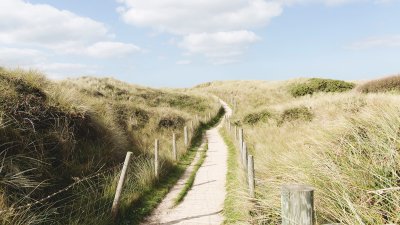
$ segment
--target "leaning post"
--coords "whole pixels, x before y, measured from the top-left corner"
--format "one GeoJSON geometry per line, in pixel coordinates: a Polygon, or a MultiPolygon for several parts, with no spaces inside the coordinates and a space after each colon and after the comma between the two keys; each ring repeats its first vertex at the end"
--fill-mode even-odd
{"type": "Polygon", "coordinates": [[[113,203],[111,211],[112,211],[112,215],[114,219],[114,221],[117,217],[118,213],[118,209],[121,195],[123,186],[125,181],[125,177],[127,172],[127,170],[131,156],[132,156],[132,152],[127,152],[123,166],[117,187],[113,203]]]}

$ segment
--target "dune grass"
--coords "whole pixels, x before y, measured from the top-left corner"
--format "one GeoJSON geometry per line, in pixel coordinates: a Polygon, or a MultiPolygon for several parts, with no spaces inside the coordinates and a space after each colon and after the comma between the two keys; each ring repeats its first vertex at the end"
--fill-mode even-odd
{"type": "MultiPolygon", "coordinates": [[[[280,224],[280,193],[281,185],[289,183],[309,184],[316,188],[315,200],[317,224],[331,223],[354,224],[400,224],[400,193],[398,188],[400,177],[399,133],[400,121],[399,97],[390,93],[374,94],[361,94],[355,91],[339,93],[319,93],[295,98],[288,93],[290,86],[302,80],[280,82],[241,81],[223,82],[213,82],[204,87],[196,87],[212,92],[229,102],[234,96],[238,106],[231,120],[244,128],[245,138],[249,153],[255,156],[256,192],[256,207],[252,211],[252,217],[246,220],[256,224],[280,224]],[[279,123],[280,117],[288,109],[304,107],[312,114],[312,119],[290,119],[283,123],[279,123]],[[249,124],[243,122],[246,115],[258,112],[267,108],[272,115],[266,122],[249,124]]],[[[246,196],[238,195],[243,201],[247,201],[246,196]]]]}
{"type": "Polygon", "coordinates": [[[399,93],[400,89],[400,75],[395,75],[397,76],[391,76],[375,80],[372,80],[365,83],[357,87],[357,88],[360,92],[367,93],[391,92],[399,93]]]}
{"type": "Polygon", "coordinates": [[[47,80],[44,75],[34,71],[0,69],[0,224],[109,224],[111,219],[109,213],[121,165],[127,151],[132,151],[134,155],[130,168],[131,182],[127,182],[122,201],[122,205],[129,205],[137,200],[150,188],[158,183],[152,172],[153,144],[156,138],[160,139],[161,147],[160,154],[162,175],[166,176],[174,167],[170,146],[173,132],[177,133],[179,156],[186,151],[182,140],[183,126],[189,126],[197,114],[202,119],[209,113],[216,115],[220,106],[210,97],[194,91],[159,90],[127,84],[110,78],[95,78],[87,77],[57,82],[47,80]],[[55,192],[71,185],[70,188],[53,196],[55,192]],[[45,199],[49,194],[51,198],[45,199]]]}

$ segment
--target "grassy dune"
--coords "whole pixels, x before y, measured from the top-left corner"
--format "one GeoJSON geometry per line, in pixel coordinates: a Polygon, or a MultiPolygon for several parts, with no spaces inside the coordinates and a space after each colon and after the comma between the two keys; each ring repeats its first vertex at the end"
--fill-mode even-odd
{"type": "Polygon", "coordinates": [[[216,115],[220,107],[215,100],[203,94],[188,90],[159,90],[127,84],[110,78],[93,78],[87,77],[56,82],[49,81],[43,75],[33,71],[12,70],[0,69],[0,224],[110,224],[110,209],[121,165],[127,151],[134,151],[134,157],[131,163],[130,174],[134,175],[127,184],[122,201],[122,207],[132,205],[157,183],[153,174],[152,163],[154,138],[160,139],[161,147],[161,179],[168,176],[168,172],[174,169],[175,165],[172,158],[171,147],[172,132],[177,133],[179,155],[183,156],[185,152],[182,134],[183,127],[190,124],[197,114],[201,119],[209,113],[216,115]],[[67,189],[53,196],[53,192],[67,188],[67,189]],[[50,195],[49,199],[41,200],[50,195]]]}
{"type": "MultiPolygon", "coordinates": [[[[344,224],[400,224],[400,154],[400,99],[396,92],[386,92],[390,88],[380,82],[374,86],[374,93],[365,94],[357,87],[350,89],[355,85],[339,83],[340,88],[314,88],[312,93],[302,96],[292,95],[293,88],[311,82],[305,79],[274,82],[252,81],[237,81],[208,83],[197,86],[196,89],[210,91],[231,103],[232,96],[236,101],[237,106],[231,121],[245,129],[245,139],[250,152],[255,156],[256,184],[256,208],[251,210],[253,224],[280,224],[280,188],[283,183],[304,183],[316,187],[316,214],[318,224],[333,222],[340,222],[344,224]],[[379,86],[384,87],[377,91],[379,86]]],[[[235,197],[239,196],[247,200],[246,192],[238,188],[235,197]]],[[[243,204],[240,208],[246,208],[248,204],[243,204]]]]}

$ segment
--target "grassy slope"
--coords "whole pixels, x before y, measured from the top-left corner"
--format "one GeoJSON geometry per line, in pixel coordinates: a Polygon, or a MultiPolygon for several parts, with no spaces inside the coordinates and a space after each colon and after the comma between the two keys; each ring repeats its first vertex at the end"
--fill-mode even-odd
{"type": "MultiPolygon", "coordinates": [[[[400,139],[400,97],[389,93],[371,94],[362,94],[356,91],[341,93],[317,93],[311,96],[295,98],[290,95],[289,88],[293,83],[304,82],[304,78],[281,82],[239,81],[209,83],[198,86],[197,89],[210,91],[230,102],[232,95],[237,101],[238,106],[232,119],[235,123],[243,125],[245,132],[245,136],[250,152],[255,155],[255,165],[257,181],[257,210],[254,216],[258,223],[280,224],[280,185],[287,183],[306,183],[316,187],[316,206],[318,223],[339,222],[346,224],[380,224],[391,223],[398,224],[400,220],[400,192],[395,190],[373,191],[388,188],[398,187],[400,180],[400,157],[399,153],[400,139]],[[265,109],[272,114],[266,121],[250,125],[242,122],[249,113],[257,113],[265,109]],[[312,114],[311,121],[301,116],[283,117],[286,111],[293,109],[305,109],[312,114]]],[[[296,113],[301,110],[290,110],[296,113]]]]}
{"type": "Polygon", "coordinates": [[[182,130],[197,114],[202,118],[210,112],[215,116],[220,106],[212,99],[192,91],[158,90],[126,84],[112,79],[84,78],[64,81],[55,83],[45,79],[43,75],[30,71],[11,70],[0,69],[0,165],[0,211],[32,203],[71,184],[94,174],[99,174],[92,179],[82,181],[68,190],[30,207],[11,211],[1,212],[0,224],[106,224],[110,222],[109,212],[121,163],[127,151],[133,151],[135,156],[131,165],[130,172],[135,175],[126,187],[127,192],[123,196],[122,205],[133,205],[152,186],[156,184],[152,171],[152,150],[155,137],[161,140],[162,177],[176,167],[172,161],[170,146],[173,132],[177,133],[179,154],[183,155],[185,149],[182,142],[182,130]]]}

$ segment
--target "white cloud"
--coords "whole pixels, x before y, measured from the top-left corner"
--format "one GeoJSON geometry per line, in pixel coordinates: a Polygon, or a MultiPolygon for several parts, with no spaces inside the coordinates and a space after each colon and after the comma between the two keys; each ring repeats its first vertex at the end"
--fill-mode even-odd
{"type": "Polygon", "coordinates": [[[232,62],[236,62],[238,57],[243,54],[244,51],[248,45],[257,41],[261,39],[255,34],[255,33],[243,30],[241,31],[220,32],[212,33],[207,33],[191,34],[184,36],[182,42],[178,45],[184,49],[191,54],[203,54],[215,64],[223,64],[232,62]]]}
{"type": "Polygon", "coordinates": [[[320,3],[330,6],[360,1],[373,1],[371,0],[161,0],[117,0],[121,5],[117,9],[123,20],[128,24],[140,27],[147,27],[160,32],[166,32],[183,38],[178,46],[193,54],[201,54],[210,59],[219,59],[213,63],[225,62],[223,63],[235,62],[248,46],[258,40],[252,30],[266,25],[275,17],[281,15],[285,7],[296,4],[320,3]]]}
{"type": "Polygon", "coordinates": [[[281,14],[282,10],[280,3],[272,1],[256,0],[190,0],[185,1],[179,0],[165,0],[161,1],[155,0],[117,0],[125,6],[120,7],[118,11],[126,23],[143,27],[151,27],[160,31],[164,31],[175,34],[182,34],[206,32],[215,32],[231,30],[240,30],[265,25],[272,18],[281,14]]]}
{"type": "Polygon", "coordinates": [[[175,63],[178,65],[188,65],[192,63],[192,61],[190,60],[180,60],[175,63]]]}
{"type": "Polygon", "coordinates": [[[0,47],[0,65],[5,65],[15,67],[25,67],[31,65],[33,64],[31,63],[38,63],[46,59],[46,54],[40,51],[34,49],[24,48],[16,48],[4,47],[0,47]]]}
{"type": "Polygon", "coordinates": [[[37,69],[46,73],[49,78],[57,80],[58,79],[62,79],[66,77],[67,76],[73,76],[90,75],[97,74],[99,68],[98,66],[82,64],[78,63],[58,63],[60,62],[53,63],[46,62],[42,63],[30,66],[30,68],[37,69]]]}
{"type": "Polygon", "coordinates": [[[259,39],[250,29],[266,25],[272,18],[280,15],[282,11],[282,3],[276,1],[254,0],[165,0],[161,1],[155,0],[116,0],[122,4],[117,10],[125,22],[132,25],[142,27],[149,27],[160,32],[165,32],[179,36],[183,39],[177,42],[179,47],[183,48],[187,53],[204,55],[213,63],[217,64],[237,61],[238,57],[244,52],[248,45],[259,39]]]}
{"type": "Polygon", "coordinates": [[[51,75],[61,76],[69,73],[78,74],[82,74],[94,72],[94,66],[66,62],[62,63],[54,62],[55,58],[63,58],[65,62],[70,58],[74,57],[75,62],[77,57],[102,58],[115,58],[125,56],[140,51],[139,47],[133,44],[115,41],[116,36],[102,23],[87,17],[83,17],[66,10],[61,10],[46,4],[34,4],[30,3],[26,0],[0,0],[0,47],[0,66],[31,68],[39,69],[51,75]]]}
{"type": "Polygon", "coordinates": [[[70,45],[84,43],[90,43],[98,40],[111,38],[113,34],[109,32],[105,25],[86,17],[82,17],[65,10],[60,10],[51,6],[43,4],[33,4],[20,0],[2,0],[0,4],[0,43],[13,44],[18,43],[33,44],[42,46],[55,47],[65,45],[70,45]]]}
{"type": "Polygon", "coordinates": [[[128,44],[119,42],[98,42],[86,48],[86,52],[89,56],[103,58],[115,57],[128,55],[133,53],[141,51],[141,49],[137,46],[132,44],[128,44]]]}
{"type": "Polygon", "coordinates": [[[350,48],[355,49],[363,49],[376,48],[380,48],[384,47],[385,48],[396,47],[400,47],[400,35],[390,35],[392,36],[373,37],[367,38],[367,39],[356,42],[351,45],[350,48]]]}

